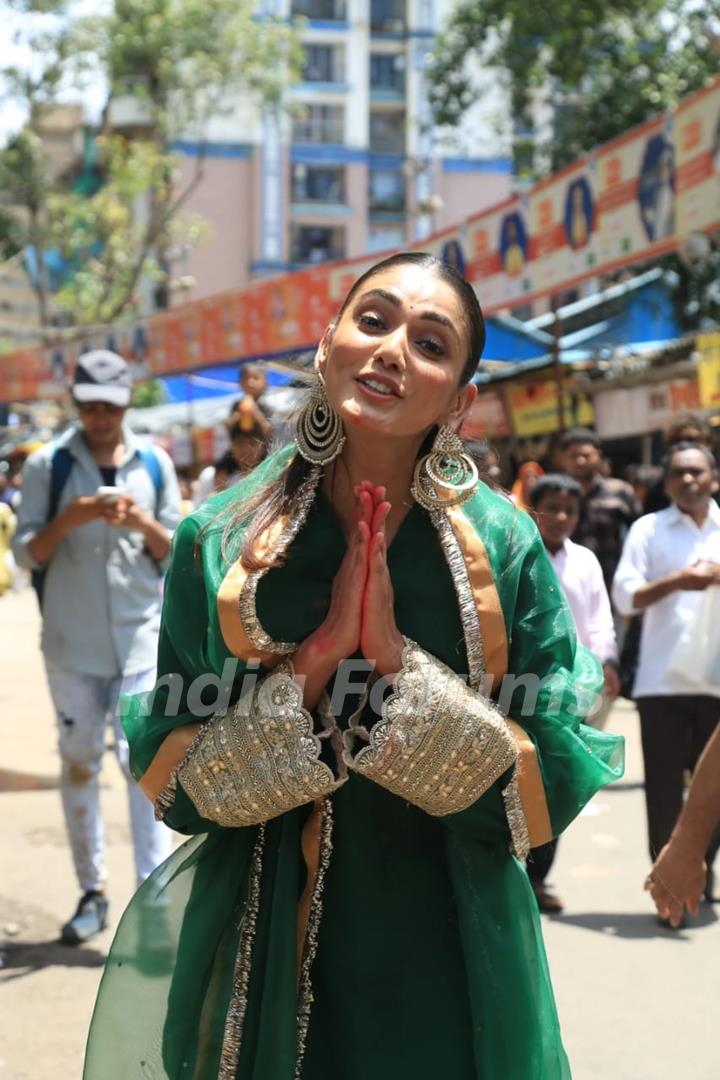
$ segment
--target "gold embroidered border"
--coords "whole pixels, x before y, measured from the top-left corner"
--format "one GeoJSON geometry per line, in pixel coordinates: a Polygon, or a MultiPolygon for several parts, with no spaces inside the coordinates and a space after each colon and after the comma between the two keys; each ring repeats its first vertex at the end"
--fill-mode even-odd
{"type": "Polygon", "coordinates": [[[542,776],[534,743],[522,726],[512,719],[508,719],[507,723],[514,737],[518,750],[518,756],[515,774],[513,778],[521,805],[527,829],[529,847],[537,847],[550,841],[553,837],[553,833],[542,776]]]}
{"type": "Polygon", "coordinates": [[[209,721],[204,724],[183,725],[171,733],[165,738],[153,760],[140,781],[140,786],[153,801],[155,818],[158,822],[163,820],[175,801],[178,775],[179,770],[196,750],[207,727],[209,721]],[[170,769],[168,779],[154,798],[151,790],[152,784],[157,782],[158,773],[170,769]],[[194,728],[195,732],[188,746],[187,739],[194,728]],[[177,763],[171,765],[172,760],[177,763]]]}
{"type": "Polygon", "coordinates": [[[446,512],[462,554],[466,575],[473,593],[477,625],[473,632],[480,635],[484,643],[484,675],[489,672],[493,677],[493,690],[497,689],[508,668],[508,641],[504,615],[486,548],[472,523],[461,508],[453,508],[446,512]]]}
{"type": "Polygon", "coordinates": [[[465,641],[469,669],[468,674],[470,686],[476,690],[481,688],[486,669],[484,643],[480,625],[477,604],[470,580],[464,555],[446,510],[431,511],[430,516],[439,536],[451,574],[457,597],[465,641]]]}
{"type": "MultiPolygon", "coordinates": [[[[508,668],[508,643],[504,617],[485,546],[460,507],[431,512],[431,519],[437,530],[446,556],[458,599],[468,658],[470,685],[479,691],[489,663],[493,679],[493,690],[498,687],[508,668]]],[[[525,755],[515,766],[511,780],[502,793],[510,832],[512,849],[519,858],[525,858],[530,848],[530,840],[524,805],[521,796],[519,776],[531,776],[531,786],[537,791],[538,778],[542,795],[540,802],[534,803],[541,825],[538,834],[545,835],[543,816],[550,822],[537,757],[525,755]],[[520,761],[523,765],[518,775],[520,761]]],[[[522,754],[523,746],[515,733],[518,753],[522,754]]]]}
{"type": "MultiPolygon", "coordinates": [[[[279,657],[293,653],[298,648],[296,643],[272,640],[262,626],[256,612],[256,596],[259,583],[269,568],[247,572],[239,558],[228,571],[218,591],[217,606],[220,628],[228,648],[241,659],[258,658],[264,665],[271,665],[279,657]]],[[[298,489],[290,513],[279,518],[260,539],[258,546],[260,555],[272,551],[278,558],[284,554],[303,526],[315,498],[322,471],[316,466],[298,489]]]]}
{"type": "Polygon", "coordinates": [[[443,816],[464,810],[473,803],[515,763],[517,749],[504,717],[488,697],[468,687],[463,678],[406,638],[401,669],[392,692],[382,704],[382,717],[371,729],[368,745],[353,759],[348,751],[344,757],[348,766],[433,816],[443,816]]]}
{"type": "Polygon", "coordinates": [[[530,838],[518,782],[517,765],[513,771],[512,778],[502,792],[506,815],[511,835],[512,848],[516,857],[521,860],[526,860],[530,850],[530,838]]]}
{"type": "Polygon", "coordinates": [[[261,824],[259,828],[252,856],[247,900],[242,922],[233,976],[231,994],[226,1016],[218,1075],[218,1080],[236,1080],[238,1064],[248,1000],[248,994],[260,901],[265,837],[265,825],[261,824]]]}
{"type": "Polygon", "coordinates": [[[333,812],[332,802],[328,797],[322,801],[323,812],[320,834],[320,843],[316,873],[305,933],[302,960],[300,965],[299,982],[297,1028],[297,1050],[294,1080],[301,1080],[303,1061],[306,1047],[311,1011],[314,998],[311,977],[311,969],[317,952],[319,931],[322,916],[323,896],[326,874],[330,863],[332,851],[333,812]]]}
{"type": "Polygon", "coordinates": [[[336,781],[332,770],[320,760],[321,744],[313,729],[313,717],[302,705],[302,689],[294,679],[292,664],[286,659],[249,694],[240,699],[230,711],[217,713],[206,726],[177,771],[177,778],[198,812],[205,818],[228,828],[252,826],[271,819],[299,806],[325,796],[345,781],[336,781]]]}

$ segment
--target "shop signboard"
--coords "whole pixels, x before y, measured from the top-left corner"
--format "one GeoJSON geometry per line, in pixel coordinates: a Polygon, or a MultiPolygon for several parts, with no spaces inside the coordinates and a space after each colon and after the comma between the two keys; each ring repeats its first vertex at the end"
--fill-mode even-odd
{"type": "MultiPolygon", "coordinates": [[[[513,431],[517,437],[529,437],[550,434],[559,429],[558,387],[555,380],[541,382],[518,383],[507,388],[506,396],[510,409],[513,431]]],[[[578,392],[569,386],[563,390],[563,427],[592,426],[594,422],[594,413],[591,401],[584,393],[578,392]]]]}
{"type": "Polygon", "coordinates": [[[470,410],[462,429],[462,436],[467,439],[489,439],[507,437],[511,431],[502,395],[493,391],[486,391],[478,394],[470,410]]]}
{"type": "Polygon", "coordinates": [[[598,392],[594,396],[594,402],[597,432],[603,440],[644,434],[663,429],[679,413],[698,409],[700,402],[698,378],[692,377],[660,382],[642,386],[612,389],[598,392]]]}
{"type": "Polygon", "coordinates": [[[720,333],[699,334],[697,341],[698,357],[698,375],[700,404],[703,409],[720,408],[720,333]]]}

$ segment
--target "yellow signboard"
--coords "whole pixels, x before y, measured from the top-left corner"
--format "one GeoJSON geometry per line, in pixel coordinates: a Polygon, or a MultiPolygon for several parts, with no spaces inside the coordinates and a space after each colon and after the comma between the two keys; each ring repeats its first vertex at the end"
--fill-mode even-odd
{"type": "MultiPolygon", "coordinates": [[[[509,387],[506,392],[512,418],[512,424],[515,435],[519,437],[526,437],[549,434],[558,430],[558,389],[555,381],[547,382],[530,383],[509,387]]],[[[590,426],[594,423],[594,412],[591,401],[583,394],[566,391],[563,394],[563,427],[590,426]]]]}
{"type": "Polygon", "coordinates": [[[720,332],[699,335],[697,341],[699,357],[698,362],[698,378],[700,393],[700,403],[702,408],[720,407],[720,332]]]}

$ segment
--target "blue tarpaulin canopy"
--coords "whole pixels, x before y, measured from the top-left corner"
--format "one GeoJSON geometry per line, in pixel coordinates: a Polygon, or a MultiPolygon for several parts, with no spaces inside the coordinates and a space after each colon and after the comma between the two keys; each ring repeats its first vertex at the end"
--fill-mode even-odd
{"type": "MultiPolygon", "coordinates": [[[[226,396],[231,393],[241,394],[238,379],[238,366],[236,365],[206,368],[191,374],[163,377],[161,381],[164,385],[169,403],[178,403],[201,399],[226,396]]],[[[290,382],[292,376],[265,369],[269,386],[282,386],[290,382]]]]}

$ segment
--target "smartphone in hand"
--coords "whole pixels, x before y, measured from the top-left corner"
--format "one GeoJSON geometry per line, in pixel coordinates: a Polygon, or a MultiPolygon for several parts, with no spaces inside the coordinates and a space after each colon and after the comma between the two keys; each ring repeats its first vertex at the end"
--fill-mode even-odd
{"type": "Polygon", "coordinates": [[[99,486],[95,494],[107,505],[111,506],[115,504],[123,493],[122,489],[117,486],[99,486]]]}

